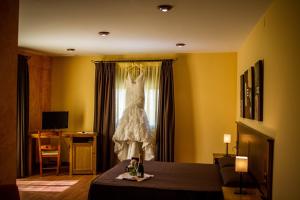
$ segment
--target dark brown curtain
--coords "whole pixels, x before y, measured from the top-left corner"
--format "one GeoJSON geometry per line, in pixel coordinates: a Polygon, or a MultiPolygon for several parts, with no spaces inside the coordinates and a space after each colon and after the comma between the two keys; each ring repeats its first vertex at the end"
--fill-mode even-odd
{"type": "Polygon", "coordinates": [[[112,139],[115,129],[115,63],[110,63],[100,62],[95,64],[96,69],[95,72],[95,102],[94,125],[94,131],[98,133],[97,140],[97,171],[104,171],[110,168],[114,165],[115,157],[114,151],[114,147],[112,139]]]}
{"type": "Polygon", "coordinates": [[[28,143],[27,138],[29,126],[29,72],[27,60],[27,57],[20,55],[18,57],[18,65],[17,88],[17,138],[16,136],[17,144],[17,177],[20,178],[25,177],[27,172],[27,161],[28,163],[27,149],[28,143]]]}
{"type": "Polygon", "coordinates": [[[162,63],[160,79],[160,91],[158,109],[158,118],[156,148],[156,159],[159,161],[174,162],[174,146],[175,124],[175,113],[174,96],[173,73],[172,60],[163,60],[162,63]]]}

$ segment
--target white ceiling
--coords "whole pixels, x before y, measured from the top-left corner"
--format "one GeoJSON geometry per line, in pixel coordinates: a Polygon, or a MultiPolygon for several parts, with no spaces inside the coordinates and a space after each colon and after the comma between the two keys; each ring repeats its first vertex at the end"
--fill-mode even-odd
{"type": "Polygon", "coordinates": [[[77,55],[143,53],[159,53],[237,51],[258,20],[269,6],[272,0],[20,0],[19,31],[19,46],[53,54],[66,55],[66,48],[75,48],[77,55]],[[175,7],[168,13],[162,13],[156,7],[161,4],[171,4],[175,7]],[[98,35],[98,31],[111,31],[110,35],[105,38],[98,35]],[[181,48],[174,46],[179,42],[187,43],[185,47],[181,48]]]}

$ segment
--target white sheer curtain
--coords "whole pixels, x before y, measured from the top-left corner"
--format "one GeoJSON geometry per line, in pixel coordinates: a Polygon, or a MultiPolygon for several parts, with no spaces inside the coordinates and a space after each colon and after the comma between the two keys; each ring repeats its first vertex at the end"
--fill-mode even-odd
{"type": "Polygon", "coordinates": [[[125,82],[129,72],[132,78],[135,79],[142,71],[144,75],[145,84],[144,88],[145,94],[145,106],[144,108],[148,118],[152,134],[154,139],[155,135],[157,123],[158,101],[160,76],[161,62],[121,62],[116,64],[116,124],[118,125],[120,119],[121,119],[123,112],[125,108],[125,97],[126,93],[125,82]]]}

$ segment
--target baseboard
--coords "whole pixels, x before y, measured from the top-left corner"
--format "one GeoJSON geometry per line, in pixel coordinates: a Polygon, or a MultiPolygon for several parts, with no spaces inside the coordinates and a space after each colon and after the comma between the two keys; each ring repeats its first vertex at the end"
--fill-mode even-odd
{"type": "Polygon", "coordinates": [[[9,185],[0,185],[0,193],[1,197],[0,198],[4,200],[20,200],[18,188],[16,184],[11,184],[9,185]]]}

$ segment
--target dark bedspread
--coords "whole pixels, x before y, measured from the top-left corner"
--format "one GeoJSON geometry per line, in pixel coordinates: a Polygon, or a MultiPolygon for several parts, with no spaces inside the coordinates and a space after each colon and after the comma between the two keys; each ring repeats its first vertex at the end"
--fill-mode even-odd
{"type": "Polygon", "coordinates": [[[218,169],[215,165],[209,164],[193,164],[173,163],[150,161],[144,163],[145,173],[152,174],[155,176],[151,179],[140,182],[136,182],[125,180],[117,180],[116,177],[120,174],[124,172],[126,166],[128,165],[129,161],[123,161],[97,178],[91,183],[89,193],[89,200],[122,200],[129,199],[133,200],[137,199],[144,200],[166,199],[179,200],[208,200],[206,199],[215,200],[223,199],[222,184],[218,169]]]}

